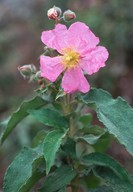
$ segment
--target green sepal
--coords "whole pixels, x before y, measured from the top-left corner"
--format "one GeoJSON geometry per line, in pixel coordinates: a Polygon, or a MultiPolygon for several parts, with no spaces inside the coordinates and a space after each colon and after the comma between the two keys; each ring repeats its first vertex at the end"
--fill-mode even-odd
{"type": "Polygon", "coordinates": [[[61,88],[56,96],[55,100],[57,100],[61,97],[64,97],[66,95],[66,91],[65,93],[61,88]]]}

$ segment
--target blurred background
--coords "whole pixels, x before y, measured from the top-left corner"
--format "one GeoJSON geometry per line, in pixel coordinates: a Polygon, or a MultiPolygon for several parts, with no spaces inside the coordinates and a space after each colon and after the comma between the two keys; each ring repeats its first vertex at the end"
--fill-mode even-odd
{"type": "MultiPolygon", "coordinates": [[[[129,102],[133,106],[133,0],[54,0],[12,0],[14,1],[6,0],[0,0],[0,120],[2,120],[10,115],[12,111],[16,110],[17,108],[23,100],[31,97],[34,93],[35,85],[29,83],[21,77],[16,67],[26,64],[34,63],[38,69],[39,67],[39,57],[43,52],[43,44],[41,43],[40,36],[43,30],[54,28],[54,22],[47,19],[47,10],[55,5],[60,7],[63,10],[70,9],[76,12],[77,18],[75,19],[86,23],[90,28],[100,39],[100,44],[105,46],[109,50],[110,56],[107,63],[107,67],[100,70],[100,72],[88,78],[92,86],[100,87],[110,92],[114,97],[121,96],[129,102]]],[[[23,127],[20,123],[19,127],[14,130],[12,134],[3,145],[0,149],[0,189],[2,189],[3,177],[6,168],[20,149],[25,145],[31,145],[31,139],[35,135],[38,124],[34,122],[34,120],[29,118],[24,120],[23,127]]],[[[132,158],[125,150],[116,143],[112,143],[112,144],[108,151],[110,153],[122,163],[126,166],[129,171],[133,173],[132,158]]],[[[40,123],[38,128],[41,128],[40,123]]],[[[68,23],[69,26],[72,23],[68,23]]]]}

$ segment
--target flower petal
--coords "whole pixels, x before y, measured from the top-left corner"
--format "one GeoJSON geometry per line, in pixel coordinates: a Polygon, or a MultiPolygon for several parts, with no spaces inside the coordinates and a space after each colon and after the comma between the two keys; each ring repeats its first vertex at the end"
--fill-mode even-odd
{"type": "Polygon", "coordinates": [[[90,75],[98,71],[100,68],[105,66],[105,62],[107,59],[109,55],[107,49],[105,47],[99,46],[97,47],[93,50],[89,52],[88,53],[82,60],[81,58],[80,65],[82,68],[84,70],[90,75]]]}
{"type": "Polygon", "coordinates": [[[46,78],[52,82],[54,82],[56,80],[63,70],[64,69],[60,61],[60,57],[52,57],[52,58],[47,56],[43,56],[43,54],[40,58],[40,64],[41,76],[45,78],[46,78]]]}
{"type": "Polygon", "coordinates": [[[41,39],[44,44],[51,48],[55,49],[59,52],[61,53],[61,49],[66,47],[67,45],[67,34],[68,32],[66,26],[61,24],[57,24],[55,27],[55,29],[47,31],[43,31],[42,34],[41,39]]]}
{"type": "Polygon", "coordinates": [[[62,85],[61,85],[62,87],[66,93],[74,93],[72,92],[80,91],[84,93],[88,92],[90,90],[90,86],[88,82],[84,76],[82,71],[78,66],[77,68],[69,70],[66,71],[63,77],[62,81],[62,85]]]}
{"type": "Polygon", "coordinates": [[[68,32],[68,40],[70,45],[75,47],[80,53],[85,52],[87,50],[89,50],[95,48],[96,46],[99,42],[99,38],[95,36],[89,28],[88,26],[81,22],[76,22],[74,23],[69,27],[68,32]]]}

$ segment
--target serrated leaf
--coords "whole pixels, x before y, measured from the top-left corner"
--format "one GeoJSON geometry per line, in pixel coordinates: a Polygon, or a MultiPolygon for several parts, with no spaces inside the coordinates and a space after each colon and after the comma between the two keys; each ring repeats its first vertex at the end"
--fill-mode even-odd
{"type": "MultiPolygon", "coordinates": [[[[44,174],[43,172],[38,170],[37,167],[38,164],[39,166],[41,159],[42,161],[43,155],[42,150],[42,146],[40,146],[34,149],[30,148],[26,148],[22,149],[19,153],[15,158],[11,164],[8,168],[5,174],[4,181],[4,192],[25,192],[29,191],[32,186],[43,176],[44,176],[44,174]]],[[[43,161],[44,163],[44,160],[43,161]]]]}
{"type": "Polygon", "coordinates": [[[37,120],[48,126],[52,126],[62,128],[68,128],[68,120],[57,111],[49,108],[42,108],[44,109],[33,110],[29,110],[29,113],[34,116],[37,120]]]}
{"type": "Polygon", "coordinates": [[[107,155],[101,153],[95,152],[97,153],[92,153],[88,155],[83,158],[83,163],[87,165],[88,166],[94,165],[99,166],[107,167],[111,169],[121,180],[129,181],[130,180],[130,176],[129,176],[127,171],[116,161],[112,158],[107,155]]]}
{"type": "Polygon", "coordinates": [[[79,96],[79,100],[87,104],[95,103],[96,107],[96,111],[99,119],[107,128],[109,132],[115,136],[119,141],[119,142],[125,146],[129,153],[131,153],[133,156],[133,141],[132,137],[133,133],[133,109],[129,106],[125,100],[119,97],[117,99],[113,99],[109,93],[101,89],[91,89],[91,91],[87,94],[83,96],[79,96]]]}
{"type": "Polygon", "coordinates": [[[50,170],[50,169],[54,163],[55,159],[56,153],[60,147],[61,143],[62,143],[62,139],[64,138],[67,133],[67,129],[65,132],[60,130],[55,130],[47,134],[46,139],[45,137],[43,145],[44,151],[44,156],[46,163],[46,173],[48,174],[50,170]]]}
{"type": "Polygon", "coordinates": [[[62,189],[63,187],[67,186],[76,175],[76,171],[71,168],[71,167],[66,165],[62,165],[62,166],[56,169],[54,173],[53,173],[45,179],[44,186],[40,191],[41,192],[55,192],[59,190],[60,191],[66,191],[62,189]]]}
{"type": "Polygon", "coordinates": [[[26,112],[30,109],[35,109],[41,107],[47,103],[41,98],[37,96],[38,97],[36,97],[31,100],[25,101],[21,104],[20,108],[18,108],[18,110],[14,112],[7,122],[4,125],[4,130],[3,130],[0,138],[0,142],[2,143],[16,126],[18,123],[28,115],[28,112],[26,112]]]}

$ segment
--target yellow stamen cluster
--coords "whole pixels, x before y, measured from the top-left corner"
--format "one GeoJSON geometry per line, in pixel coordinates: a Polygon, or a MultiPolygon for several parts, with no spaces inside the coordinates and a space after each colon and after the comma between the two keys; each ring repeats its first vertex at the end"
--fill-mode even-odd
{"type": "Polygon", "coordinates": [[[80,57],[79,53],[77,52],[73,49],[68,48],[63,50],[64,55],[62,57],[61,55],[61,60],[64,67],[66,70],[66,68],[69,69],[75,68],[78,63],[79,63],[80,57]]]}

